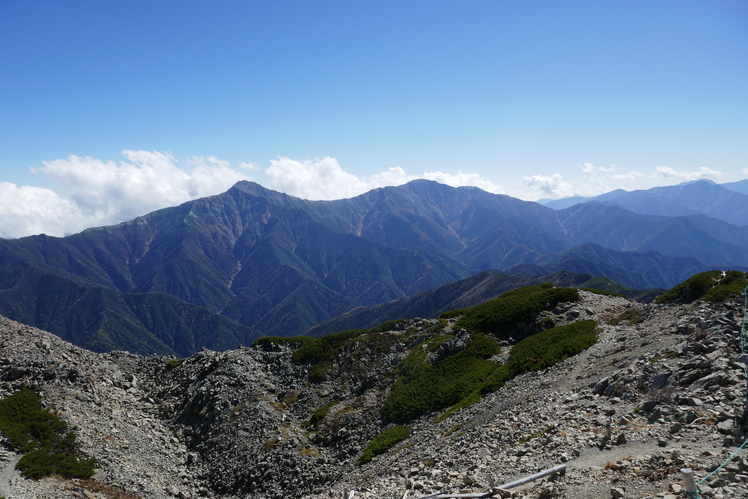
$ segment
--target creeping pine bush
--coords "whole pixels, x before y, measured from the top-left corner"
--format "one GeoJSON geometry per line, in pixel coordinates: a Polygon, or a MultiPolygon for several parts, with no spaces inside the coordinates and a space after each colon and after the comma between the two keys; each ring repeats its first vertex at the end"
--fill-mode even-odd
{"type": "MultiPolygon", "coordinates": [[[[582,351],[594,344],[597,339],[596,331],[597,323],[591,319],[553,328],[533,335],[517,343],[510,352],[508,362],[502,365],[487,359],[499,351],[499,345],[492,339],[478,333],[473,333],[471,343],[465,349],[434,364],[428,363],[428,353],[436,351],[451,335],[445,335],[435,338],[412,350],[397,370],[398,377],[381,409],[381,416],[385,422],[405,423],[430,411],[448,408],[438,419],[442,420],[458,410],[480,401],[481,395],[496,391],[516,376],[526,372],[539,370],[550,366],[582,351]]],[[[359,463],[366,462],[374,455],[365,453],[359,463]]],[[[374,448],[374,440],[369,446],[374,448]]]]}
{"type": "Polygon", "coordinates": [[[410,428],[406,426],[396,426],[383,432],[372,440],[367,446],[356,463],[360,465],[366,463],[376,456],[382,454],[401,441],[407,438],[410,432],[410,428]]]}
{"type": "Polygon", "coordinates": [[[310,425],[316,425],[320,421],[325,418],[325,417],[331,408],[339,403],[340,401],[339,399],[335,399],[327,404],[316,409],[312,414],[310,421],[310,425]]]}
{"type": "Polygon", "coordinates": [[[440,315],[440,318],[447,318],[460,317],[454,327],[458,329],[463,328],[469,331],[496,334],[500,332],[502,328],[511,328],[520,323],[533,320],[535,315],[547,306],[554,306],[561,302],[577,301],[579,297],[577,289],[568,288],[554,288],[551,282],[519,288],[506,292],[494,299],[474,307],[446,312],[440,315]]]}
{"type": "Polygon", "coordinates": [[[57,475],[73,478],[91,478],[97,463],[95,459],[82,459],[79,455],[74,432],[69,431],[67,423],[61,420],[57,415],[42,407],[39,395],[31,389],[25,388],[0,401],[0,431],[7,438],[14,449],[25,454],[18,462],[16,466],[27,478],[39,478],[51,475],[57,475]]]}
{"type": "Polygon", "coordinates": [[[542,331],[519,342],[511,349],[508,362],[504,366],[487,359],[500,351],[499,345],[492,339],[480,334],[475,334],[470,344],[465,350],[441,360],[435,364],[428,363],[427,353],[434,350],[450,336],[437,337],[426,344],[426,348],[416,348],[404,359],[397,371],[398,377],[381,409],[382,418],[387,422],[405,423],[430,411],[443,409],[451,406],[445,417],[457,410],[480,400],[480,395],[495,391],[517,375],[546,368],[584,350],[596,342],[596,321],[586,320],[542,331]]]}
{"type": "Polygon", "coordinates": [[[626,322],[626,325],[634,325],[643,322],[645,317],[644,310],[631,309],[622,313],[617,316],[610,319],[606,322],[610,325],[618,325],[626,322]]]}
{"type": "MultiPolygon", "coordinates": [[[[399,376],[381,410],[383,420],[402,423],[409,421],[431,410],[436,410],[451,406],[460,402],[481,386],[496,368],[499,365],[486,359],[501,351],[497,342],[477,333],[467,348],[434,364],[429,363],[422,348],[415,348],[404,360],[398,372],[399,376]]],[[[441,345],[441,336],[433,345],[441,345]]]]}
{"type": "Polygon", "coordinates": [[[490,378],[481,389],[482,393],[488,393],[497,390],[511,379],[526,372],[535,371],[549,367],[592,346],[597,340],[596,330],[597,324],[594,320],[584,320],[553,328],[533,335],[517,343],[512,349],[509,355],[509,360],[492,374],[490,378]]]}
{"type": "Polygon", "coordinates": [[[704,299],[708,301],[723,301],[733,295],[739,295],[748,285],[748,273],[737,271],[728,271],[723,279],[721,279],[719,283],[713,287],[705,294],[704,299]]]}
{"type": "Polygon", "coordinates": [[[368,346],[373,350],[389,348],[391,339],[378,334],[387,331],[396,329],[400,320],[390,320],[370,329],[347,330],[336,333],[329,334],[319,339],[306,337],[287,338],[288,343],[300,338],[304,340],[302,345],[292,353],[292,359],[294,363],[311,365],[309,376],[310,380],[316,382],[325,381],[328,372],[336,358],[337,352],[352,341],[366,341],[368,346]]]}
{"type": "Polygon", "coordinates": [[[723,301],[733,295],[741,294],[748,284],[748,274],[740,271],[728,271],[723,278],[721,270],[714,270],[697,274],[667,291],[667,292],[656,298],[657,303],[676,301],[687,303],[702,298],[708,301],[723,301]]]}
{"type": "Polygon", "coordinates": [[[167,369],[172,370],[177,368],[182,365],[185,359],[171,359],[167,361],[165,365],[167,369]]]}
{"type": "Polygon", "coordinates": [[[286,337],[272,336],[265,336],[257,339],[252,346],[268,350],[273,347],[281,345],[302,345],[312,341],[316,341],[316,338],[305,336],[286,337]]]}

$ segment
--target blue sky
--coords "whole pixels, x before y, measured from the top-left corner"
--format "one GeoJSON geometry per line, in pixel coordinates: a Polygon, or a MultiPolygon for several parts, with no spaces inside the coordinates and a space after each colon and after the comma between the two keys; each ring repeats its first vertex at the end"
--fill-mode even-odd
{"type": "Polygon", "coordinates": [[[219,193],[241,177],[301,197],[324,199],[349,196],[373,187],[425,177],[457,185],[473,185],[528,200],[600,193],[617,188],[633,190],[706,177],[720,183],[748,178],[748,1],[479,1],[347,2],[47,1],[23,2],[0,1],[0,236],[11,237],[43,231],[56,235],[81,230],[82,225],[112,223],[197,196],[219,193]]]}

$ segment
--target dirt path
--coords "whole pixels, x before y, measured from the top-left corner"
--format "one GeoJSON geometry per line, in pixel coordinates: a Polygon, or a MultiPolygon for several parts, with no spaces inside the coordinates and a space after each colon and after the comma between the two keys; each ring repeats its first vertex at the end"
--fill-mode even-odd
{"type": "Polygon", "coordinates": [[[0,454],[0,497],[9,498],[11,497],[11,490],[10,481],[14,473],[16,464],[19,458],[17,454],[9,451],[2,451],[0,454]]]}

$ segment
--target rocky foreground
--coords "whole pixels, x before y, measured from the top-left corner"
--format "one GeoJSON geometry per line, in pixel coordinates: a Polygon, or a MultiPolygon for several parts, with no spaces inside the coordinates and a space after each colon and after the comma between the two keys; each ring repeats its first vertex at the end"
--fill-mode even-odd
{"type": "MultiPolygon", "coordinates": [[[[325,382],[310,383],[307,366],[291,363],[292,345],[244,348],[225,352],[204,351],[185,359],[135,356],[125,352],[95,354],[78,348],[48,333],[0,317],[0,396],[5,397],[26,385],[39,389],[43,402],[75,428],[82,452],[99,460],[100,470],[92,480],[24,479],[13,467],[18,456],[8,449],[0,450],[0,495],[9,498],[127,498],[340,497],[344,486],[362,498],[417,498],[444,491],[468,493],[487,490],[491,478],[497,486],[563,463],[566,473],[510,490],[513,496],[533,498],[684,497],[680,468],[693,468],[702,498],[748,498],[748,449],[738,450],[747,437],[740,427],[746,392],[744,365],[740,361],[743,303],[639,304],[620,298],[580,292],[580,301],[540,314],[561,324],[578,319],[595,319],[600,323],[599,340],[593,347],[544,371],[522,375],[477,403],[438,422],[436,413],[412,421],[410,437],[366,464],[355,464],[366,444],[385,428],[377,415],[394,378],[393,371],[412,348],[419,348],[424,338],[450,331],[450,325],[437,332],[437,320],[402,321],[393,335],[407,330],[413,340],[383,350],[364,342],[352,346],[346,361],[334,365],[325,382]]],[[[505,360],[509,346],[493,360],[505,360]]]]}

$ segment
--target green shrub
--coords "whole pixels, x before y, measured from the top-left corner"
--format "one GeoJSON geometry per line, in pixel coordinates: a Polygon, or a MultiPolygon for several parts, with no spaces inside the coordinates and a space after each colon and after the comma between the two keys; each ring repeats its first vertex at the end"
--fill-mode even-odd
{"type": "Polygon", "coordinates": [[[742,294],[748,284],[748,274],[738,271],[728,271],[725,276],[717,285],[713,287],[704,295],[704,299],[708,301],[724,301],[734,295],[738,295],[742,294]]]}
{"type": "Polygon", "coordinates": [[[387,321],[367,331],[371,332],[384,332],[398,329],[400,323],[406,319],[398,319],[394,320],[387,321]]]}
{"type": "Polygon", "coordinates": [[[458,330],[462,328],[475,332],[495,334],[501,334],[502,329],[510,329],[521,323],[534,320],[535,315],[545,308],[554,306],[561,302],[578,301],[578,290],[570,288],[554,288],[550,282],[544,284],[519,288],[506,292],[494,299],[474,307],[446,312],[440,315],[440,318],[446,318],[461,317],[453,327],[458,330]]]}
{"type": "Polygon", "coordinates": [[[571,356],[583,351],[593,345],[597,339],[595,331],[597,324],[594,320],[584,320],[551,329],[526,338],[515,345],[512,349],[508,363],[510,370],[516,375],[526,372],[535,371],[549,367],[571,356]]]}
{"type": "Polygon", "coordinates": [[[315,383],[319,383],[327,380],[327,375],[332,367],[332,361],[324,361],[313,365],[309,371],[309,380],[315,383]]]}
{"type": "Polygon", "coordinates": [[[0,401],[0,431],[7,438],[14,449],[25,454],[18,462],[16,466],[27,478],[39,478],[51,475],[57,475],[73,478],[91,478],[97,463],[95,459],[82,459],[79,454],[74,432],[68,430],[68,425],[55,414],[42,407],[39,395],[31,389],[25,388],[0,401]]]}
{"type": "Polygon", "coordinates": [[[331,361],[333,358],[333,348],[330,343],[321,339],[315,339],[307,342],[292,353],[292,362],[300,364],[313,364],[325,361],[331,361]]]}
{"type": "Polygon", "coordinates": [[[709,301],[723,301],[733,295],[742,293],[748,283],[748,274],[738,271],[728,271],[723,278],[721,270],[714,270],[697,274],[667,291],[667,292],[656,298],[657,303],[676,301],[687,303],[702,298],[709,301]]]}
{"type": "Polygon", "coordinates": [[[437,420],[437,422],[441,422],[450,416],[454,413],[475,403],[480,402],[481,398],[480,390],[476,389],[465,397],[458,403],[450,407],[442,414],[441,414],[437,420]]]}
{"type": "Polygon", "coordinates": [[[406,426],[396,426],[383,432],[372,440],[367,446],[356,463],[360,465],[369,462],[372,458],[385,452],[395,445],[408,437],[410,433],[410,428],[406,426]]]}
{"type": "Polygon", "coordinates": [[[432,365],[427,361],[428,353],[436,349],[450,337],[446,335],[427,341],[424,347],[414,348],[395,372],[399,375],[381,409],[381,415],[384,420],[397,423],[405,423],[430,411],[451,408],[439,418],[444,419],[457,410],[480,400],[480,395],[497,390],[514,377],[525,372],[543,369],[580,352],[595,343],[597,322],[590,320],[585,320],[540,332],[519,342],[513,347],[506,364],[500,365],[487,359],[501,350],[493,339],[476,333],[467,348],[432,365]]]}
{"type": "Polygon", "coordinates": [[[274,437],[266,441],[263,445],[263,449],[268,452],[272,450],[276,447],[280,440],[276,437],[274,437]]]}
{"type": "Polygon", "coordinates": [[[379,333],[394,330],[398,328],[398,325],[405,319],[398,319],[396,320],[391,320],[369,329],[360,329],[346,330],[326,335],[320,340],[324,341],[334,347],[342,344],[348,340],[372,333],[379,333]]]}
{"type": "Polygon", "coordinates": [[[480,334],[475,334],[471,342],[464,350],[443,359],[433,365],[427,361],[428,352],[436,350],[450,335],[444,335],[425,343],[426,348],[420,347],[414,348],[398,369],[399,377],[393,385],[389,395],[382,407],[381,414],[384,420],[401,423],[409,421],[429,411],[437,410],[457,404],[480,388],[485,381],[499,365],[486,359],[501,351],[497,342],[480,334]]]}
{"type": "Polygon", "coordinates": [[[596,330],[597,323],[592,320],[584,320],[547,330],[529,337],[519,342],[512,348],[507,363],[496,370],[482,388],[482,393],[487,393],[498,389],[511,379],[526,372],[535,371],[549,367],[592,346],[597,341],[596,330]]]}
{"type": "Polygon", "coordinates": [[[450,334],[444,334],[431,339],[424,342],[411,349],[411,350],[395,371],[395,374],[400,375],[410,375],[414,369],[426,361],[429,354],[435,351],[445,342],[454,336],[450,334]]]}
{"type": "Polygon", "coordinates": [[[327,404],[316,409],[313,413],[310,419],[310,424],[315,425],[325,417],[331,408],[340,402],[337,398],[327,404]]]}
{"type": "Polygon", "coordinates": [[[634,325],[640,323],[644,321],[644,311],[636,309],[630,309],[612,318],[606,322],[610,325],[618,325],[626,321],[627,325],[634,325]]]}
{"type": "MultiPolygon", "coordinates": [[[[548,367],[588,348],[597,341],[596,331],[597,323],[592,320],[584,320],[540,332],[517,343],[511,351],[507,363],[502,365],[486,360],[500,350],[496,341],[476,333],[467,348],[432,365],[427,361],[429,352],[433,352],[448,339],[451,335],[440,336],[412,349],[397,371],[398,377],[381,409],[381,416],[386,421],[405,423],[429,411],[450,407],[440,416],[439,422],[458,410],[480,401],[481,395],[497,390],[519,374],[548,367]]],[[[397,442],[392,442],[376,454],[373,449],[379,449],[383,434],[372,442],[359,460],[359,464],[367,462],[375,455],[384,451],[397,442]]]]}
{"type": "MultiPolygon", "coordinates": [[[[330,334],[319,339],[308,337],[299,337],[291,338],[287,340],[303,340],[303,344],[292,353],[292,360],[295,364],[310,364],[309,381],[318,382],[324,381],[333,363],[337,361],[338,353],[345,347],[353,342],[363,342],[373,351],[388,349],[394,340],[388,335],[381,335],[380,333],[395,329],[403,319],[387,321],[371,329],[348,330],[330,334]]],[[[266,339],[261,338],[256,343],[266,339]]]]}
{"type": "Polygon", "coordinates": [[[545,317],[541,322],[541,327],[542,325],[544,329],[548,329],[554,327],[556,323],[555,324],[555,320],[551,317],[545,317]]]}
{"type": "Polygon", "coordinates": [[[166,368],[170,370],[174,369],[178,367],[183,363],[185,359],[171,359],[166,362],[166,368]]]}

